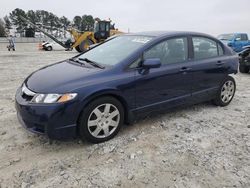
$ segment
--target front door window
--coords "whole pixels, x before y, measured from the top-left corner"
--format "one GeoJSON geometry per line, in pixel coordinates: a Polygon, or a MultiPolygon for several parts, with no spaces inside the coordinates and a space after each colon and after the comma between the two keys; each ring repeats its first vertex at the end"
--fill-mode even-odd
{"type": "Polygon", "coordinates": [[[144,59],[157,58],[159,58],[160,59],[162,64],[168,64],[184,62],[187,60],[188,56],[188,51],[187,38],[185,37],[181,38],[176,38],[167,40],[156,45],[144,53],[144,59]]]}

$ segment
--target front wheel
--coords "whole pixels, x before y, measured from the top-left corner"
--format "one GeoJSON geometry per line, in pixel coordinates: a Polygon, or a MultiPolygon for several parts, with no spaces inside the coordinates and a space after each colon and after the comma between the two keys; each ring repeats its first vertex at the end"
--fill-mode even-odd
{"type": "Polygon", "coordinates": [[[236,84],[234,78],[230,76],[228,76],[225,80],[220,87],[219,92],[218,90],[216,98],[213,101],[215,105],[220,106],[227,106],[232,100],[234,96],[236,89],[236,84]]]}
{"type": "Polygon", "coordinates": [[[98,143],[106,141],[114,137],[119,131],[124,121],[124,110],[122,104],[116,99],[112,97],[104,97],[97,99],[90,103],[84,110],[80,118],[79,127],[79,131],[81,138],[85,139],[90,142],[94,143],[98,143]]]}
{"type": "Polygon", "coordinates": [[[81,51],[79,47],[79,45],[75,47],[76,51],[80,53],[81,53],[81,51]]]}
{"type": "Polygon", "coordinates": [[[94,44],[92,40],[88,39],[86,39],[80,43],[79,46],[79,50],[82,52],[84,52],[88,50],[89,46],[93,45],[94,44]]]}

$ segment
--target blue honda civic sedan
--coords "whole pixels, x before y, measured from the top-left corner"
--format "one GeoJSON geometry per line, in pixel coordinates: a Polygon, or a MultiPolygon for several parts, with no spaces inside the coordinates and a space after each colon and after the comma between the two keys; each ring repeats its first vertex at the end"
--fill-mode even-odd
{"type": "Polygon", "coordinates": [[[190,32],[144,32],[146,33],[128,34],[114,37],[73,58],[42,68],[28,76],[16,93],[16,107],[18,119],[25,128],[33,132],[47,135],[50,139],[64,139],[78,136],[92,143],[97,143],[109,140],[117,134],[123,124],[130,123],[141,115],[147,113],[166,109],[185,104],[192,104],[207,101],[211,101],[218,106],[227,106],[233,98],[236,88],[235,80],[229,75],[238,73],[238,56],[217,39],[205,34],[190,32]]]}

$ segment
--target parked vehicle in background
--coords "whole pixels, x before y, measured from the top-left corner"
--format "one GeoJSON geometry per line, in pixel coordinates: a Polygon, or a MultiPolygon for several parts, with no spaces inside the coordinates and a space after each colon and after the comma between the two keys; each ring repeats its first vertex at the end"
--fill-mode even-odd
{"type": "MultiPolygon", "coordinates": [[[[52,51],[53,50],[53,46],[55,46],[51,43],[53,42],[45,41],[47,42],[43,42],[42,45],[42,50],[48,51],[52,51]]],[[[63,49],[65,48],[60,47],[63,49]]]]}
{"type": "Polygon", "coordinates": [[[48,41],[44,42],[42,44],[42,49],[46,51],[59,50],[66,50],[68,49],[63,47],[57,43],[53,41],[52,42],[48,41]]]}
{"type": "Polygon", "coordinates": [[[33,132],[44,134],[53,139],[64,139],[78,136],[90,142],[97,143],[106,141],[112,138],[117,134],[124,123],[129,123],[141,116],[152,112],[186,104],[192,104],[207,101],[211,101],[218,106],[227,106],[233,98],[236,88],[236,83],[230,75],[237,73],[239,57],[220,41],[206,34],[190,32],[147,32],[135,34],[127,34],[115,37],[75,57],[43,68],[31,74],[17,90],[15,98],[18,119],[27,129],[33,132]]]}
{"type": "Polygon", "coordinates": [[[245,49],[244,48],[244,47],[250,45],[250,41],[247,34],[245,33],[233,33],[229,34],[222,34],[218,36],[218,39],[222,41],[224,43],[230,47],[236,52],[240,52],[245,49]]]}
{"type": "Polygon", "coordinates": [[[239,54],[240,60],[240,64],[239,69],[241,73],[248,73],[250,69],[250,46],[245,46],[241,52],[239,54]]]}

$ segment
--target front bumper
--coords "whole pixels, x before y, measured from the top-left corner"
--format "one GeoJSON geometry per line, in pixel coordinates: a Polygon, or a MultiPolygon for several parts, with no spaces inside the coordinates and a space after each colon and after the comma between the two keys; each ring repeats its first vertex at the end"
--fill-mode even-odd
{"type": "Polygon", "coordinates": [[[66,139],[75,138],[77,135],[77,114],[75,109],[78,109],[76,101],[71,101],[66,103],[58,104],[34,104],[30,103],[28,99],[24,97],[22,93],[20,87],[16,93],[15,101],[15,105],[19,122],[23,125],[23,127],[30,131],[34,133],[43,134],[47,136],[51,139],[66,139]]]}

